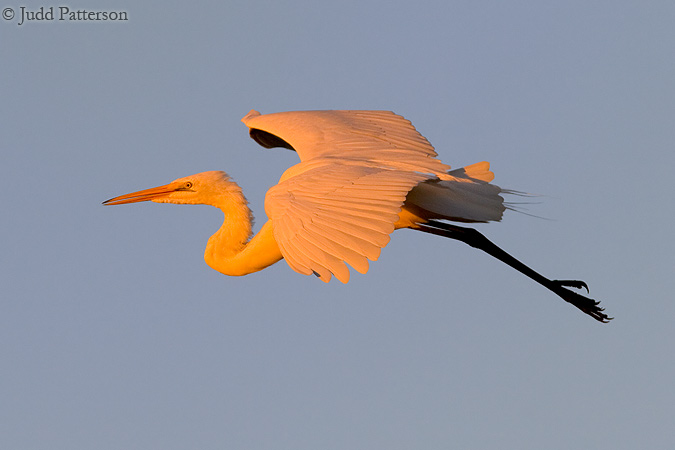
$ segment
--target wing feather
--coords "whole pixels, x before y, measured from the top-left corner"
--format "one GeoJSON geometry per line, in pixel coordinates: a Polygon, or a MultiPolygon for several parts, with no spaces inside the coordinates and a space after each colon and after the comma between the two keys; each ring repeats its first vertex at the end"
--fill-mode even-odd
{"type": "Polygon", "coordinates": [[[330,276],[326,276],[326,271],[331,273],[344,283],[348,282],[349,278],[349,272],[347,267],[341,259],[329,253],[324,251],[311,242],[311,235],[301,234],[297,234],[294,242],[301,250],[306,257],[313,263],[312,269],[316,272],[320,274],[320,278],[327,282],[330,281],[330,276]]]}
{"type": "Polygon", "coordinates": [[[300,111],[275,113],[263,115],[252,109],[242,120],[250,130],[260,130],[271,135],[278,142],[289,144],[296,150],[302,162],[319,157],[334,156],[383,161],[397,160],[414,164],[422,164],[436,172],[447,172],[450,168],[436,159],[437,155],[432,145],[415,128],[410,121],[390,111],[358,111],[348,110],[326,111],[300,111]]]}
{"type": "Polygon", "coordinates": [[[323,165],[311,164],[304,172],[296,168],[294,174],[269,190],[265,199],[265,210],[273,225],[275,238],[289,266],[300,273],[315,273],[324,281],[329,281],[332,275],[345,284],[349,279],[349,271],[345,262],[361,273],[366,273],[369,267],[368,260],[376,260],[379,256],[381,248],[387,245],[407,194],[413,187],[430,178],[429,174],[352,164],[348,165],[328,161],[323,165]]]}
{"type": "Polygon", "coordinates": [[[331,226],[327,226],[315,222],[315,225],[320,233],[327,238],[345,247],[352,249],[359,254],[372,261],[378,260],[382,248],[372,243],[338,230],[331,226]]]}
{"type": "Polygon", "coordinates": [[[286,170],[278,184],[267,192],[264,208],[272,222],[275,240],[288,263],[294,270],[304,274],[313,273],[328,282],[333,275],[341,281],[348,282],[349,272],[345,262],[364,274],[368,269],[368,260],[376,260],[396,225],[403,204],[407,201],[434,217],[455,220],[475,221],[496,220],[501,216],[499,188],[487,184],[493,177],[486,162],[450,172],[450,167],[438,160],[435,150],[407,119],[388,111],[305,111],[276,113],[263,115],[253,110],[242,119],[250,130],[252,138],[266,148],[281,146],[297,151],[302,162],[286,170]]]}
{"type": "Polygon", "coordinates": [[[306,234],[307,241],[314,245],[322,251],[331,255],[336,258],[342,260],[342,259],[361,273],[366,273],[368,269],[368,265],[367,258],[358,252],[353,250],[348,246],[341,245],[341,243],[334,239],[332,234],[325,235],[320,233],[306,234]]]}
{"type": "Polygon", "coordinates": [[[347,208],[339,204],[334,204],[332,205],[320,206],[319,210],[336,214],[347,215],[359,220],[369,220],[389,222],[390,221],[396,221],[398,217],[398,213],[375,212],[371,210],[361,209],[355,206],[347,208]]]}
{"type": "Polygon", "coordinates": [[[391,227],[376,229],[374,227],[370,228],[364,223],[355,224],[355,223],[342,220],[333,220],[322,217],[322,215],[318,214],[312,217],[312,222],[342,230],[349,235],[371,243],[379,247],[385,247],[389,241],[389,233],[394,232],[394,227],[392,223],[391,227]]]}
{"type": "Polygon", "coordinates": [[[303,257],[302,253],[296,248],[292,248],[294,247],[293,242],[288,242],[284,243],[278,243],[283,255],[284,254],[295,252],[296,256],[293,260],[286,260],[290,267],[297,272],[306,275],[311,275],[313,272],[313,270],[309,268],[312,264],[309,260],[303,257]]]}

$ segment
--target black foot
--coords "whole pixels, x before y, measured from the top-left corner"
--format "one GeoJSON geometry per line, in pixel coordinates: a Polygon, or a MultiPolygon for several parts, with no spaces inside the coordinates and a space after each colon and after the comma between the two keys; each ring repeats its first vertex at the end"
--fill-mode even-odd
{"type": "Polygon", "coordinates": [[[579,294],[566,288],[567,287],[573,287],[579,289],[585,288],[588,293],[588,287],[585,282],[576,280],[552,280],[553,285],[550,289],[564,300],[580,309],[580,310],[603,323],[607,323],[612,319],[603,313],[604,308],[599,307],[599,302],[579,294]]]}
{"type": "Polygon", "coordinates": [[[561,286],[573,287],[577,289],[585,289],[589,294],[589,289],[587,284],[585,282],[577,280],[553,280],[553,282],[558,284],[561,286]]]}

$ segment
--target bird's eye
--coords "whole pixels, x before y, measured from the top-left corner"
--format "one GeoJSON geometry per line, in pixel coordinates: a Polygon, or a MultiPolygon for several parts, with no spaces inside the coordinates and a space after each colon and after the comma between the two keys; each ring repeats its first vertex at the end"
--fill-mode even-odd
{"type": "Polygon", "coordinates": [[[185,188],[187,189],[191,189],[193,185],[193,183],[191,182],[186,182],[184,185],[185,188]]]}

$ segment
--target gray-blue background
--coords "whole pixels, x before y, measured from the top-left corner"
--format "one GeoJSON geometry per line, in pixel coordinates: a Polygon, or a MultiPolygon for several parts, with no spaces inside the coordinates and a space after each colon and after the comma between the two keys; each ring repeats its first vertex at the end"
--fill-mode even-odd
{"type": "MultiPolygon", "coordinates": [[[[673,448],[675,444],[674,282],[672,177],[675,134],[675,4],[671,1],[380,1],[66,2],[70,10],[127,11],[128,22],[43,21],[18,24],[18,18],[0,23],[1,239],[0,286],[0,447],[8,449],[571,449],[673,448]],[[282,262],[265,271],[242,278],[225,277],[205,266],[202,256],[206,240],[220,225],[221,213],[213,208],[147,204],[103,208],[105,199],[205,170],[226,170],[244,189],[262,225],[264,193],[298,157],[290,151],[258,148],[239,121],[252,107],[264,113],[300,109],[390,109],[407,116],[435,146],[442,159],[455,167],[490,160],[498,185],[542,195],[526,211],[547,220],[509,212],[502,223],[478,227],[497,243],[551,277],[584,279],[616,321],[602,326],[506,266],[458,242],[409,231],[399,231],[366,276],[355,274],[348,285],[302,277],[282,262]]],[[[8,1],[0,6],[34,9],[64,4],[8,1]]]]}

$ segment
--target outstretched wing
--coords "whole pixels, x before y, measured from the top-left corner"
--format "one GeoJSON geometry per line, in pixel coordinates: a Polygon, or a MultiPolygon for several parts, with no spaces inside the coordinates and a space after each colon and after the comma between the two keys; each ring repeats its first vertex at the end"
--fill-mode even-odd
{"type": "Polygon", "coordinates": [[[451,168],[436,159],[437,155],[433,147],[414,127],[410,121],[389,111],[356,111],[344,110],[283,112],[263,115],[253,109],[241,120],[249,127],[252,138],[265,148],[280,147],[288,148],[296,151],[303,162],[316,158],[331,157],[366,160],[410,170],[419,170],[435,172],[446,172],[451,168]]]}
{"type": "Polygon", "coordinates": [[[268,191],[265,202],[267,215],[272,221],[275,239],[288,264],[302,274],[315,274],[327,282],[333,274],[342,282],[348,282],[349,272],[345,262],[361,273],[368,271],[368,260],[376,260],[394,228],[408,193],[416,186],[426,180],[457,180],[448,173],[450,167],[439,161],[431,144],[404,118],[388,111],[309,111],[287,112],[262,115],[256,111],[252,111],[241,120],[249,127],[251,137],[264,147],[282,147],[296,150],[302,162],[286,170],[278,185],[268,191]]]}
{"type": "Polygon", "coordinates": [[[361,273],[367,273],[369,260],[375,261],[379,256],[380,250],[388,243],[407,193],[419,183],[431,177],[427,174],[356,164],[348,164],[325,160],[320,164],[294,166],[294,175],[282,178],[281,182],[269,190],[265,199],[265,210],[273,225],[275,238],[286,261],[297,272],[308,275],[314,273],[327,283],[333,275],[345,284],[349,279],[349,271],[345,262],[361,273]]]}

